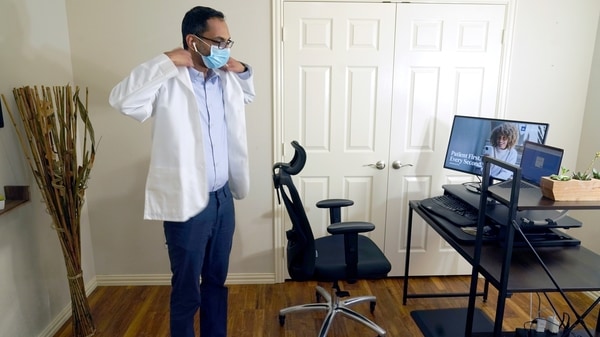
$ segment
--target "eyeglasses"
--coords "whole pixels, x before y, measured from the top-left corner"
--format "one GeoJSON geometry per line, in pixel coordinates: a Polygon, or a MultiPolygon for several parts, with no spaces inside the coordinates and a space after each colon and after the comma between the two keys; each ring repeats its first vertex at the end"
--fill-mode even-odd
{"type": "Polygon", "coordinates": [[[225,41],[221,41],[208,38],[201,36],[195,36],[201,39],[207,40],[213,43],[220,49],[230,48],[233,46],[234,42],[233,40],[229,39],[225,41]]]}

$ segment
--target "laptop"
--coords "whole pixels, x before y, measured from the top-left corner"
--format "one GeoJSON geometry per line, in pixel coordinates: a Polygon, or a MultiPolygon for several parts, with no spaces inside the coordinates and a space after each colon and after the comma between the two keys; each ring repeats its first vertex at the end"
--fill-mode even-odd
{"type": "MultiPolygon", "coordinates": [[[[538,209],[543,199],[540,186],[541,177],[559,173],[562,161],[563,151],[564,150],[546,145],[530,142],[525,142],[524,148],[520,164],[521,170],[521,184],[519,187],[519,209],[538,209]]],[[[500,200],[509,204],[512,196],[512,180],[508,180],[497,184],[489,186],[488,191],[500,200]]]]}
{"type": "MultiPolygon", "coordinates": [[[[521,188],[526,188],[539,187],[540,185],[541,177],[559,173],[564,152],[564,150],[559,148],[533,142],[527,141],[524,144],[520,165],[521,171],[521,188]]],[[[504,188],[511,188],[512,183],[511,179],[497,184],[497,186],[504,188]]]]}

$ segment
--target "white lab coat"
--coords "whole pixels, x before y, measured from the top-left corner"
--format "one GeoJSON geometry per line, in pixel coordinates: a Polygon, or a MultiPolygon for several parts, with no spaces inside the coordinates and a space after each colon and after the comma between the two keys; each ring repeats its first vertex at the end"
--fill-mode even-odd
{"type": "MultiPolygon", "coordinates": [[[[187,67],[176,67],[164,53],[136,67],[124,80],[112,89],[109,99],[110,105],[124,114],[142,122],[153,116],[154,120],[150,165],[146,182],[144,219],[170,221],[185,221],[202,211],[208,203],[208,191],[200,114],[187,67]]],[[[234,198],[242,200],[249,192],[249,171],[245,116],[245,103],[250,103],[254,97],[253,75],[244,81],[235,73],[217,70],[221,78],[224,90],[225,116],[227,126],[229,170],[229,185],[234,198]]]]}

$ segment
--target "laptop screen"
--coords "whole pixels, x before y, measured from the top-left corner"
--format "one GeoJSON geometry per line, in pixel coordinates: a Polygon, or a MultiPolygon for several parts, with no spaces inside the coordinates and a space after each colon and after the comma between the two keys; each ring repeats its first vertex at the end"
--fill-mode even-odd
{"type": "Polygon", "coordinates": [[[521,168],[522,180],[539,186],[540,182],[542,176],[548,176],[559,173],[564,151],[562,149],[531,142],[525,142],[520,165],[521,168]]]}

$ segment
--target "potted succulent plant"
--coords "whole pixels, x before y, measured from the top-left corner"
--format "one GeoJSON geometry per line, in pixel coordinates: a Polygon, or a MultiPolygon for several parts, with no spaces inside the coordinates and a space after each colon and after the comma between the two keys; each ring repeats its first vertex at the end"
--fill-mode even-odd
{"type": "Polygon", "coordinates": [[[600,152],[596,152],[594,157],[585,171],[578,171],[570,174],[570,170],[566,168],[561,168],[561,172],[547,177],[542,177],[540,186],[544,196],[551,199],[559,201],[591,201],[600,200],[600,172],[593,167],[595,162],[600,156],[600,152]]]}

